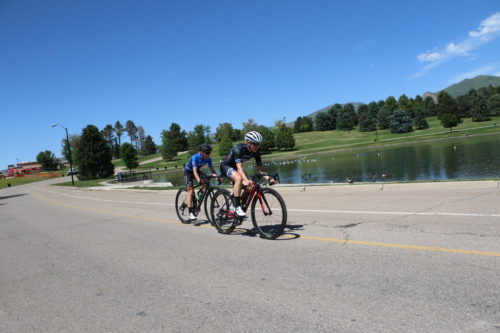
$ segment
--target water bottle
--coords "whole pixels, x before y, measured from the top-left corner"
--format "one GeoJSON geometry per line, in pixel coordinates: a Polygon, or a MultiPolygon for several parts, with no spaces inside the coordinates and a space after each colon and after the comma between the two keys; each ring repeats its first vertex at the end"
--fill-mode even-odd
{"type": "Polygon", "coordinates": [[[203,190],[201,189],[197,192],[197,196],[196,196],[198,201],[200,201],[203,195],[203,190]]]}

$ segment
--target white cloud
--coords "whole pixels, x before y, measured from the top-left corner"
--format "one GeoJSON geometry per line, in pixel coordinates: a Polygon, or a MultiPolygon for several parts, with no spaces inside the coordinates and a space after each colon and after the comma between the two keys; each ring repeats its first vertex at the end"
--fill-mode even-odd
{"type": "Polygon", "coordinates": [[[452,84],[457,83],[465,79],[471,78],[475,77],[479,75],[498,75],[500,72],[494,73],[494,71],[498,69],[499,65],[493,64],[495,65],[489,65],[481,67],[471,71],[459,74],[452,78],[449,82],[449,84],[452,84]]]}
{"type": "Polygon", "coordinates": [[[411,76],[410,80],[424,75],[431,69],[457,56],[472,56],[471,51],[492,40],[500,35],[500,12],[497,12],[481,22],[480,27],[475,31],[469,31],[469,38],[456,43],[448,43],[445,47],[432,49],[433,50],[418,54],[417,59],[422,63],[429,63],[417,73],[411,76]]]}
{"type": "Polygon", "coordinates": [[[474,38],[476,37],[487,36],[499,31],[500,31],[500,12],[497,12],[491,16],[486,19],[482,21],[478,31],[473,31],[469,32],[469,36],[474,38]]]}

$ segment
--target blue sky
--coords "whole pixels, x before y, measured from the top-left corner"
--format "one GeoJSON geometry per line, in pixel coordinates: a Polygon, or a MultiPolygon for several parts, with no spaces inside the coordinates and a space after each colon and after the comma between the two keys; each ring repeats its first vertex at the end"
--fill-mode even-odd
{"type": "Polygon", "coordinates": [[[61,142],[65,134],[63,128],[49,126],[57,122],[68,128],[70,134],[78,134],[90,123],[101,129],[107,124],[132,120],[159,144],[161,132],[175,122],[188,132],[198,124],[210,125],[213,132],[221,122],[229,122],[239,129],[249,117],[264,125],[271,125],[282,118],[291,121],[334,103],[369,102],[405,94],[411,98],[428,91],[438,91],[463,79],[483,74],[500,76],[500,4],[498,0],[454,1],[328,1],[224,0],[199,1],[59,0],[0,0],[0,112],[2,120],[0,170],[18,162],[34,161],[39,151],[50,150],[61,157],[61,142]]]}

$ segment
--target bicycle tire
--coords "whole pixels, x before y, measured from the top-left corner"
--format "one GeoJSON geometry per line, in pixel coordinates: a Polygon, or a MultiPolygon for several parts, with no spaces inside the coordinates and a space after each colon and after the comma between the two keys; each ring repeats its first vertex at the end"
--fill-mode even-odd
{"type": "Polygon", "coordinates": [[[185,224],[189,224],[191,221],[189,217],[189,210],[187,206],[186,200],[188,193],[186,189],[184,188],[180,188],[176,195],[175,206],[175,207],[177,215],[181,221],[181,222],[185,224]]]}
{"type": "Polygon", "coordinates": [[[272,240],[282,235],[286,226],[287,220],[287,212],[285,202],[279,193],[273,189],[265,188],[260,193],[262,197],[264,207],[269,207],[271,211],[271,215],[266,215],[260,204],[256,209],[256,204],[261,202],[256,194],[251,206],[251,212],[252,222],[255,228],[262,238],[272,240]]]}
{"type": "Polygon", "coordinates": [[[204,207],[205,215],[212,225],[214,224],[214,218],[210,209],[215,193],[220,189],[216,187],[210,187],[207,191],[205,195],[204,202],[204,207]]]}
{"type": "Polygon", "coordinates": [[[213,199],[211,203],[210,213],[213,218],[213,224],[219,233],[226,234],[233,232],[238,223],[238,219],[234,215],[234,204],[231,195],[229,191],[224,189],[219,189],[214,195],[213,199]]]}

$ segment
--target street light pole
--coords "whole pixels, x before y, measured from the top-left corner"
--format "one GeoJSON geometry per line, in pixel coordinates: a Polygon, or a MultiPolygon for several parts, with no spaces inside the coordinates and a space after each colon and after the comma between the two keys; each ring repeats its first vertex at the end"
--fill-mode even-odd
{"type": "Polygon", "coordinates": [[[74,180],[73,175],[74,171],[72,167],[72,159],[71,146],[69,140],[68,129],[60,124],[52,124],[51,127],[54,127],[59,126],[65,129],[67,142],[68,147],[69,159],[70,168],[72,185],[74,186],[74,180]]]}

